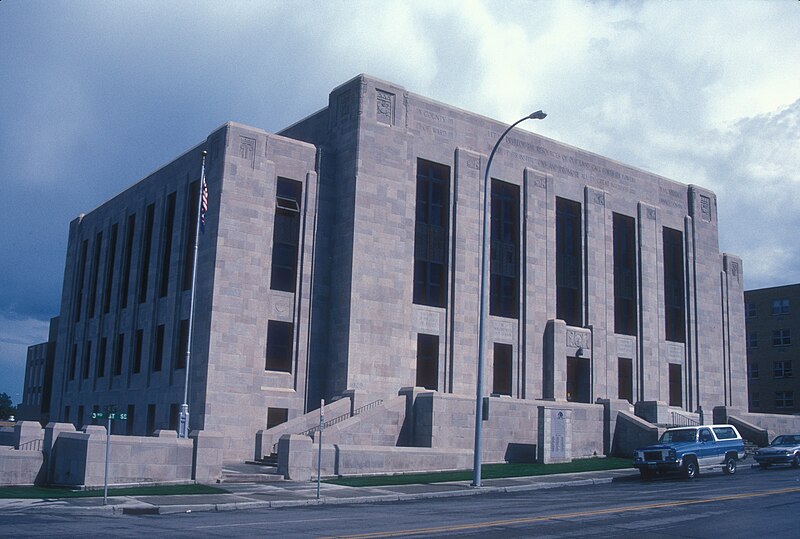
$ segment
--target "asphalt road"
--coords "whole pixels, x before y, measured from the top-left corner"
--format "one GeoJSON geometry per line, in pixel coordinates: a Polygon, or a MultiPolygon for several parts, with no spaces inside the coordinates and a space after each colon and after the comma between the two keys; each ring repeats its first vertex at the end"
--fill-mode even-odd
{"type": "Polygon", "coordinates": [[[365,538],[392,537],[520,537],[713,538],[760,537],[779,538],[800,536],[800,470],[785,468],[758,470],[742,466],[733,477],[718,472],[705,474],[692,482],[670,477],[644,482],[635,474],[609,484],[523,492],[389,503],[299,507],[293,508],[135,516],[97,514],[76,516],[63,513],[37,512],[13,515],[0,515],[0,537],[90,537],[94,536],[137,537],[342,537],[365,538]]]}

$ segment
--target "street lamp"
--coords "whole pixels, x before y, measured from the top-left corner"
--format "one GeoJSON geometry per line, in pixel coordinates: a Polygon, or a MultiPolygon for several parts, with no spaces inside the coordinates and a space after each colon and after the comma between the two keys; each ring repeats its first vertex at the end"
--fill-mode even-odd
{"type": "Polygon", "coordinates": [[[473,478],[472,487],[481,487],[481,457],[482,435],[483,405],[483,382],[485,338],[486,304],[486,283],[488,270],[487,251],[487,242],[489,235],[489,182],[491,165],[496,152],[501,142],[512,129],[525,120],[532,119],[542,120],[548,115],[540,109],[520,119],[508,127],[497,140],[490,154],[485,170],[484,187],[483,229],[481,257],[480,298],[479,323],[479,347],[477,371],[476,398],[475,427],[473,478]]]}

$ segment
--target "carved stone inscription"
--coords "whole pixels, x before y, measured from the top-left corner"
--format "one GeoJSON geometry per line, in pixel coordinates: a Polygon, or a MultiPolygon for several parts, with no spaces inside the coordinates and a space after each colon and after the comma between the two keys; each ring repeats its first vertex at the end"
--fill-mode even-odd
{"type": "Polygon", "coordinates": [[[555,459],[562,459],[566,458],[566,442],[567,420],[563,410],[549,410],[550,416],[550,458],[555,459]]]}
{"type": "Polygon", "coordinates": [[[660,186],[659,189],[659,203],[662,207],[685,208],[687,203],[686,198],[686,192],[679,189],[660,186]]]}
{"type": "Polygon", "coordinates": [[[513,344],[514,338],[513,323],[502,321],[495,321],[493,325],[493,332],[494,340],[497,342],[513,344]]]}
{"type": "Polygon", "coordinates": [[[440,331],[441,319],[441,315],[437,312],[419,309],[415,311],[415,330],[422,332],[427,332],[431,334],[438,335],[440,331]]]}
{"type": "Polygon", "coordinates": [[[456,134],[455,129],[455,122],[454,118],[438,112],[419,107],[414,107],[413,112],[415,119],[415,126],[422,134],[433,135],[446,138],[451,140],[455,139],[456,134]]]}

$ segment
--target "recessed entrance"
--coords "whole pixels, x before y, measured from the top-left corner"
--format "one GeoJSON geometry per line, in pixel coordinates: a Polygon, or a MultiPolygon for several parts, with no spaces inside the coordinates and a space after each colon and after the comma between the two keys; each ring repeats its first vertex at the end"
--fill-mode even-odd
{"type": "Polygon", "coordinates": [[[567,400],[573,402],[577,402],[590,403],[590,360],[586,358],[567,357],[567,400]]]}

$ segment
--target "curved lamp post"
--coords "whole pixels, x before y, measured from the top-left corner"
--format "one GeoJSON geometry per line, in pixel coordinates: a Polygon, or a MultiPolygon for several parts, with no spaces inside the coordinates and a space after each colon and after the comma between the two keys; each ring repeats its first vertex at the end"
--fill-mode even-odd
{"type": "Polygon", "coordinates": [[[523,121],[530,119],[542,120],[548,115],[540,109],[520,119],[508,127],[497,140],[490,154],[485,171],[484,186],[483,231],[481,251],[480,305],[479,318],[479,346],[476,391],[475,434],[474,453],[473,476],[472,487],[481,487],[481,457],[482,435],[483,405],[483,376],[485,357],[486,288],[486,283],[488,270],[487,247],[489,232],[489,182],[491,165],[496,152],[502,141],[511,130],[523,121]]]}

